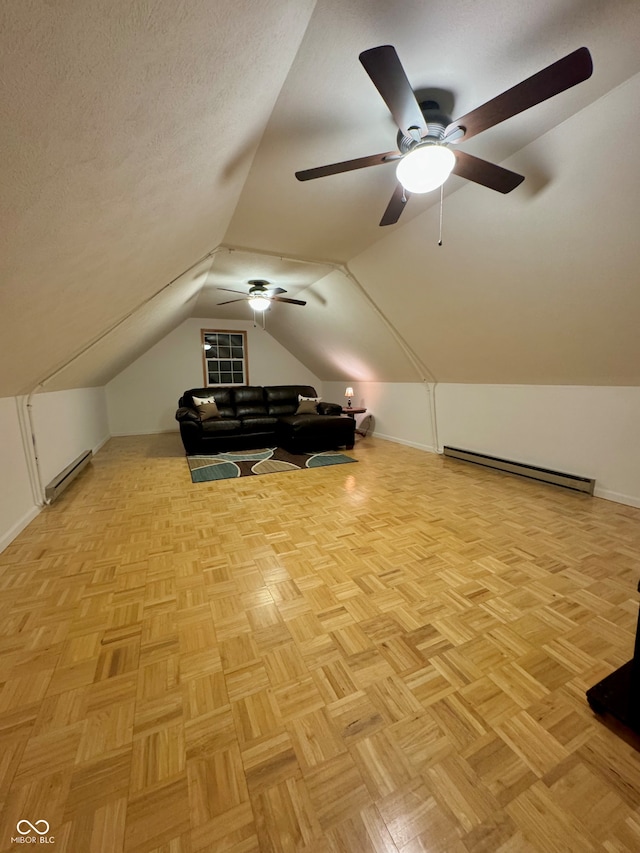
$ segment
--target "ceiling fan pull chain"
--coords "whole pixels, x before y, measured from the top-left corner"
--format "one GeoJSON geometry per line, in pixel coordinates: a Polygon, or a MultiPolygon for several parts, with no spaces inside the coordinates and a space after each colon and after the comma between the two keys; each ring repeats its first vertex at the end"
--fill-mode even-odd
{"type": "Polygon", "coordinates": [[[440,204],[439,227],[439,236],[438,245],[442,247],[442,236],[443,214],[443,201],[444,185],[441,185],[440,190],[440,204]]]}

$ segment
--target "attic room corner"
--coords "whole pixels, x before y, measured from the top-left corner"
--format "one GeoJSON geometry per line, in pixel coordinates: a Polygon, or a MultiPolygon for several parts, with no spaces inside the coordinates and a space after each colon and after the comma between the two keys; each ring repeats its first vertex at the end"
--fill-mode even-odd
{"type": "Polygon", "coordinates": [[[9,544],[41,511],[43,497],[36,482],[39,476],[41,489],[81,453],[87,450],[97,452],[109,438],[105,388],[84,388],[35,394],[32,399],[32,419],[38,455],[38,472],[33,469],[28,446],[30,435],[20,419],[20,410],[24,404],[24,398],[0,398],[0,433],[4,437],[0,447],[0,468],[3,474],[0,490],[0,551],[4,550],[9,544]]]}

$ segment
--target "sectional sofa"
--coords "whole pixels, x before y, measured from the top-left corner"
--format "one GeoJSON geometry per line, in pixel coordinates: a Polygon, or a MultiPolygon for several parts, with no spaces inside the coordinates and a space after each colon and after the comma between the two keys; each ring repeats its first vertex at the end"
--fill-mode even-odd
{"type": "Polygon", "coordinates": [[[276,386],[245,386],[196,388],[185,391],[180,399],[176,416],[187,455],[207,454],[234,450],[275,446],[280,446],[293,453],[328,450],[340,447],[350,449],[354,447],[355,422],[353,418],[342,415],[342,407],[338,404],[322,402],[311,385],[280,385],[276,386]]]}

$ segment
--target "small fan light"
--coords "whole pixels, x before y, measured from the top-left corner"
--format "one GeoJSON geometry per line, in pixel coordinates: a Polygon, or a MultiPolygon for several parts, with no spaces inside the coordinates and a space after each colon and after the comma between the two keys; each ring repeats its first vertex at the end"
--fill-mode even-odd
{"type": "Polygon", "coordinates": [[[259,295],[254,295],[249,298],[249,303],[251,307],[254,311],[265,311],[269,306],[271,300],[263,296],[259,295]]]}
{"type": "Polygon", "coordinates": [[[405,155],[400,161],[396,170],[398,180],[406,190],[412,193],[424,193],[439,188],[448,178],[455,164],[455,154],[448,148],[440,144],[427,143],[418,146],[405,155]]]}

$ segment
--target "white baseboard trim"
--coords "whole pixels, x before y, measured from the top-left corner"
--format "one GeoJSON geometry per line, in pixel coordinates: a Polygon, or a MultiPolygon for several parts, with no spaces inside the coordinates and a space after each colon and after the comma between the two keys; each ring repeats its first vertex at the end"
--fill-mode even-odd
{"type": "MultiPolygon", "coordinates": [[[[596,487],[592,496],[630,506],[640,508],[640,498],[632,495],[628,495],[596,487]]],[[[408,446],[431,453],[441,453],[434,447],[409,441],[385,434],[375,432],[371,434],[377,438],[408,446]]]]}
{"type": "Polygon", "coordinates": [[[376,432],[372,433],[373,437],[389,441],[418,449],[427,452],[434,453],[438,453],[438,451],[435,447],[410,441],[396,437],[376,432]]]}
{"type": "Polygon", "coordinates": [[[27,527],[29,523],[37,517],[41,510],[41,507],[34,506],[24,514],[21,519],[12,526],[0,539],[0,553],[5,550],[14,539],[27,527]]]}
{"type": "Polygon", "coordinates": [[[179,434],[179,429],[157,429],[151,430],[147,429],[145,430],[141,430],[121,432],[112,432],[110,437],[121,437],[143,435],[168,434],[179,434]]]}
{"type": "Polygon", "coordinates": [[[604,489],[599,488],[596,486],[594,490],[594,497],[598,497],[607,500],[631,506],[640,508],[640,497],[627,495],[604,489]]]}
{"type": "Polygon", "coordinates": [[[94,446],[92,450],[93,455],[95,455],[109,440],[111,436],[107,435],[94,446]]]}

